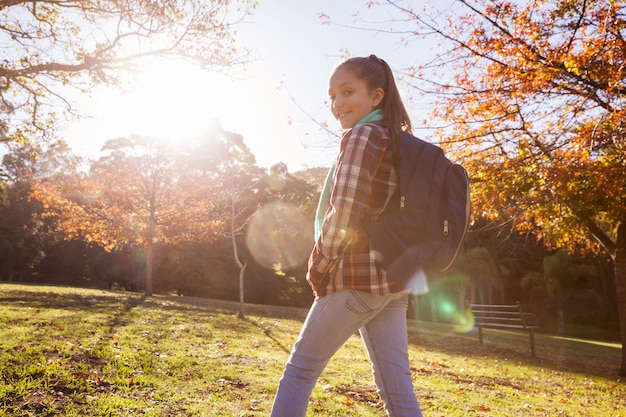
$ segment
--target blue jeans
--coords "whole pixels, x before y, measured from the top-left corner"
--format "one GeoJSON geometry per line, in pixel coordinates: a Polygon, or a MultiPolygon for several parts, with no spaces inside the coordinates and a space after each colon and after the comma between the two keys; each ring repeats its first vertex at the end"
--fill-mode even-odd
{"type": "Polygon", "coordinates": [[[370,359],[375,382],[380,396],[384,402],[387,415],[394,417],[423,417],[414,393],[408,357],[408,347],[406,315],[408,292],[382,296],[351,290],[345,290],[317,299],[313,304],[285,367],[276,395],[270,417],[305,417],[306,411],[311,393],[319,377],[334,354],[359,329],[370,359]]]}

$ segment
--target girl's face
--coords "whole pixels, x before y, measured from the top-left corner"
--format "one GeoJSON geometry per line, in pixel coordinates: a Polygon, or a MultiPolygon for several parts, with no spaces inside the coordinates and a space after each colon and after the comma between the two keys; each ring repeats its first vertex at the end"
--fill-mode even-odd
{"type": "Polygon", "coordinates": [[[355,77],[352,71],[343,67],[339,67],[332,75],[329,81],[329,95],[331,103],[331,111],[333,115],[340,123],[342,128],[347,129],[354,127],[355,124],[379,105],[384,96],[384,92],[382,88],[377,88],[369,92],[366,83],[362,80],[355,77]]]}

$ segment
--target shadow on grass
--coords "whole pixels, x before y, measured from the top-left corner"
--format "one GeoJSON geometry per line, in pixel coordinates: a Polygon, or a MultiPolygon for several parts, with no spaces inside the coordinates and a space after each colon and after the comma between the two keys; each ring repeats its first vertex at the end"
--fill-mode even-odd
{"type": "MultiPolygon", "coordinates": [[[[161,308],[166,310],[191,311],[195,314],[211,316],[217,313],[232,315],[239,315],[239,303],[233,301],[209,299],[190,297],[166,296],[157,296],[147,300],[144,303],[156,303],[161,308]]],[[[290,353],[290,348],[286,345],[277,337],[273,333],[271,327],[263,326],[261,322],[253,317],[284,319],[290,319],[303,321],[306,316],[306,310],[290,307],[281,307],[247,304],[245,306],[245,317],[239,319],[257,328],[267,337],[271,340],[273,344],[286,353],[290,353]]]]}
{"type": "MultiPolygon", "coordinates": [[[[160,311],[165,315],[180,314],[194,317],[195,320],[202,322],[211,322],[213,326],[226,326],[230,329],[233,322],[229,320],[223,322],[215,319],[220,315],[232,316],[234,320],[239,320],[254,327],[277,348],[289,355],[290,349],[273,330],[271,325],[264,325],[263,318],[296,319],[304,315],[297,309],[275,309],[269,306],[246,305],[247,317],[241,319],[237,318],[239,304],[234,302],[199,298],[158,295],[151,297],[136,293],[110,291],[51,286],[33,286],[31,292],[27,286],[15,285],[0,286],[0,304],[18,309],[26,308],[44,312],[50,310],[56,313],[61,310],[68,313],[80,313],[87,310],[102,313],[106,337],[102,338],[98,344],[107,344],[110,340],[109,335],[115,334],[117,328],[125,326],[133,321],[133,310],[137,308],[160,311]]],[[[76,316],[70,315],[69,321],[76,316]]]]}
{"type": "MultiPolygon", "coordinates": [[[[78,311],[91,308],[103,311],[118,311],[113,320],[114,324],[123,324],[125,316],[135,308],[141,305],[147,308],[155,307],[167,311],[179,311],[192,312],[206,318],[219,313],[231,315],[238,313],[239,304],[233,301],[163,295],[148,297],[141,293],[88,289],[69,287],[33,285],[33,291],[28,290],[29,284],[10,285],[1,288],[0,303],[17,307],[27,307],[39,309],[61,309],[69,311],[78,311]],[[22,287],[26,289],[16,289],[22,287]]],[[[246,304],[246,313],[253,316],[257,316],[287,319],[303,320],[307,312],[297,308],[287,307],[278,307],[246,304]]]]}
{"type": "MultiPolygon", "coordinates": [[[[29,308],[39,310],[61,310],[71,313],[79,313],[86,310],[96,311],[104,314],[103,319],[103,326],[108,335],[112,335],[118,327],[122,327],[131,321],[130,316],[133,310],[142,304],[146,299],[145,295],[132,293],[119,293],[101,290],[88,290],[69,287],[52,287],[36,286],[34,291],[20,290],[13,288],[2,288],[2,297],[0,297],[0,303],[8,307],[19,308],[29,308]]],[[[100,339],[98,345],[104,345],[109,343],[109,337],[100,339]]],[[[85,356],[84,361],[97,360],[97,357],[85,356]]],[[[75,320],[75,316],[67,316],[66,319],[70,321],[75,320]]]]}
{"type": "Polygon", "coordinates": [[[10,289],[3,289],[3,295],[0,299],[0,303],[17,307],[27,307],[39,309],[60,309],[68,311],[80,311],[88,309],[111,312],[109,323],[110,327],[116,327],[125,324],[125,317],[147,298],[141,294],[126,293],[122,295],[114,292],[107,291],[89,290],[82,291],[71,287],[64,291],[64,287],[51,287],[47,292],[46,287],[37,286],[37,291],[33,291],[10,289]]]}
{"type": "Polygon", "coordinates": [[[121,307],[127,311],[141,303],[145,297],[140,294],[129,296],[120,297],[111,292],[103,291],[101,295],[94,294],[93,290],[88,293],[64,292],[58,287],[51,287],[50,291],[40,290],[34,291],[3,289],[4,296],[0,298],[0,302],[7,305],[22,306],[44,309],[48,308],[63,309],[72,311],[77,310],[82,310],[86,308],[96,308],[113,309],[121,307]]]}
{"type": "Polygon", "coordinates": [[[283,351],[288,354],[290,353],[290,349],[275,336],[273,334],[270,328],[264,327],[259,323],[249,318],[243,318],[243,320],[251,324],[256,327],[264,333],[277,347],[283,351]]]}

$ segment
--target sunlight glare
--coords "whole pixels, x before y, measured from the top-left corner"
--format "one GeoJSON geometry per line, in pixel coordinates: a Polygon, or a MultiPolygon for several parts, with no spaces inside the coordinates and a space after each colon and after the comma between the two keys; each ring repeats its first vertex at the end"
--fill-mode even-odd
{"type": "Polygon", "coordinates": [[[107,140],[135,135],[169,141],[175,144],[190,140],[195,140],[207,133],[216,121],[227,131],[234,132],[242,135],[246,144],[254,154],[259,165],[268,167],[281,161],[299,166],[312,162],[302,142],[307,135],[301,128],[290,123],[288,102],[285,92],[280,89],[280,80],[264,66],[251,64],[244,70],[228,75],[205,71],[184,62],[160,61],[156,64],[143,67],[122,81],[122,89],[101,87],[92,91],[89,97],[80,96],[75,99],[75,106],[87,117],[67,126],[64,136],[72,148],[81,155],[93,158],[99,157],[99,150],[107,140]]]}
{"type": "Polygon", "coordinates": [[[174,141],[189,140],[205,132],[211,120],[224,119],[231,116],[235,106],[232,101],[238,94],[238,86],[221,74],[209,73],[182,63],[171,62],[152,66],[135,75],[136,83],[131,93],[126,96],[125,111],[120,117],[123,123],[133,127],[129,130],[174,141]]]}

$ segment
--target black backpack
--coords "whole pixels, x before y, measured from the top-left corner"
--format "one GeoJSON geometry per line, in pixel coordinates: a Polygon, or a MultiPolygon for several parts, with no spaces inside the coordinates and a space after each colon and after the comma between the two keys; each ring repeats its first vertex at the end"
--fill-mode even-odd
{"type": "Polygon", "coordinates": [[[469,225],[470,213],[470,195],[468,174],[462,166],[451,162],[440,147],[417,138],[407,133],[401,133],[398,144],[398,159],[396,165],[399,185],[390,202],[381,215],[371,221],[367,228],[370,240],[370,250],[375,251],[379,264],[384,267],[391,281],[405,283],[422,271],[430,281],[451,266],[458,254],[469,225]]]}

